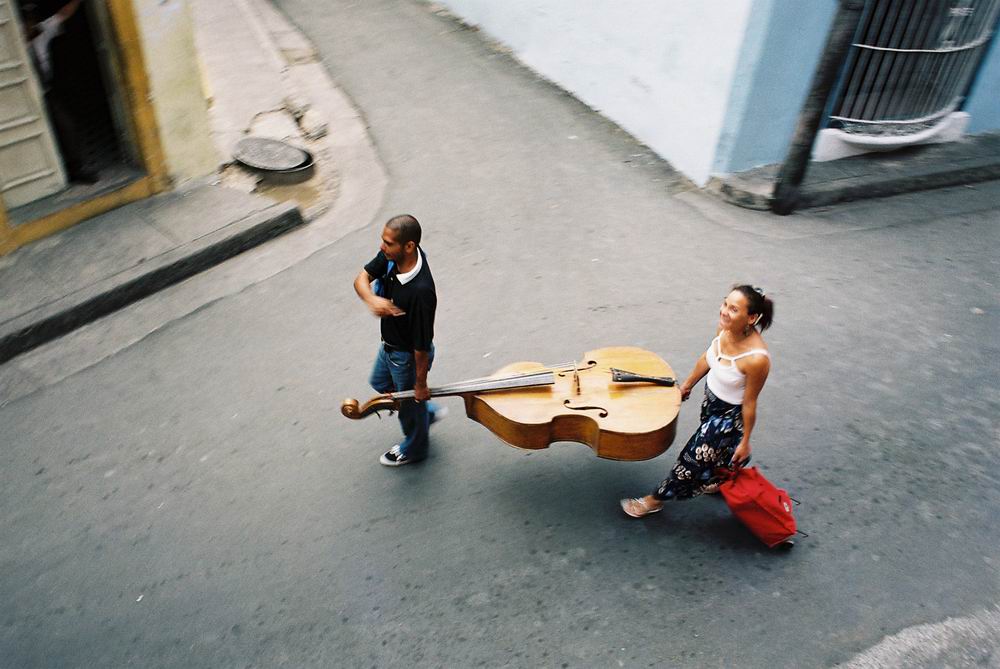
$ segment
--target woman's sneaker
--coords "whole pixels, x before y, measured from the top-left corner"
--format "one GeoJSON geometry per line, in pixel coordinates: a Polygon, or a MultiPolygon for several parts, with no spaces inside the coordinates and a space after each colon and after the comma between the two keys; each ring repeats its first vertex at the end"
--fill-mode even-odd
{"type": "Polygon", "coordinates": [[[397,444],[381,456],[379,460],[382,465],[393,467],[409,464],[413,461],[400,451],[400,445],[397,444]]]}

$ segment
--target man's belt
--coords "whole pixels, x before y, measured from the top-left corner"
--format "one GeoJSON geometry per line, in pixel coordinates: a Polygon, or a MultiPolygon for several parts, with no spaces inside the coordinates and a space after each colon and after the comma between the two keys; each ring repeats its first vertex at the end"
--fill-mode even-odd
{"type": "Polygon", "coordinates": [[[408,349],[392,345],[383,341],[382,343],[383,349],[387,352],[397,352],[412,353],[412,351],[408,349]]]}

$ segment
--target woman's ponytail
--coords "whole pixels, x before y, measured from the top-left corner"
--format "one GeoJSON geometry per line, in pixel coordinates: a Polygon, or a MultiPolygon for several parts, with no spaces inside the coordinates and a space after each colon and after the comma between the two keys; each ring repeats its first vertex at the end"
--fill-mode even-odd
{"type": "Polygon", "coordinates": [[[748,312],[751,316],[759,314],[759,317],[754,324],[760,331],[764,331],[770,327],[773,321],[774,309],[774,303],[772,299],[766,296],[762,289],[748,284],[735,285],[732,290],[738,290],[746,297],[748,304],[748,312]]]}

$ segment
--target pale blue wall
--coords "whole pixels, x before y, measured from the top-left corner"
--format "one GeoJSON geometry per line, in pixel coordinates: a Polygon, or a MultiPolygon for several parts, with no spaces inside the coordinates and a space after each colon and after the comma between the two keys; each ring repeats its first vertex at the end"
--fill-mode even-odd
{"type": "Polygon", "coordinates": [[[1000,35],[995,35],[990,49],[978,74],[964,108],[971,115],[969,133],[975,133],[996,130],[1000,130],[1000,35]]]}
{"type": "Polygon", "coordinates": [[[548,78],[624,128],[700,186],[707,182],[712,170],[748,22],[759,0],[704,0],[686,2],[646,0],[436,0],[464,20],[478,26],[491,37],[507,45],[521,62],[548,78]]]}
{"type": "Polygon", "coordinates": [[[792,0],[755,0],[742,49],[712,170],[717,174],[734,172],[783,160],[792,133],[829,31],[837,6],[836,0],[815,0],[811,2],[792,0]]]}

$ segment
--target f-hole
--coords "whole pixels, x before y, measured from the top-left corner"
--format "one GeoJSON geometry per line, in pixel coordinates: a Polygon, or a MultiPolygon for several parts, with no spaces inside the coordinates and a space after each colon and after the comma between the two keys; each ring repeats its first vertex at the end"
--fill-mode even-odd
{"type": "Polygon", "coordinates": [[[608,411],[602,407],[589,405],[577,406],[572,406],[571,404],[572,400],[568,399],[564,399],[564,406],[570,410],[579,411],[584,411],[595,410],[600,412],[599,417],[603,418],[608,416],[608,411]]]}

